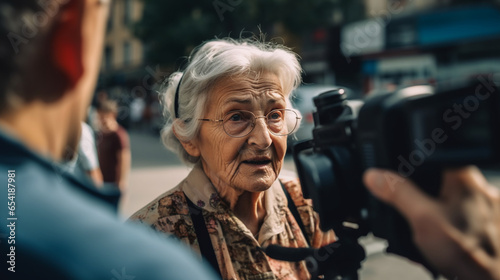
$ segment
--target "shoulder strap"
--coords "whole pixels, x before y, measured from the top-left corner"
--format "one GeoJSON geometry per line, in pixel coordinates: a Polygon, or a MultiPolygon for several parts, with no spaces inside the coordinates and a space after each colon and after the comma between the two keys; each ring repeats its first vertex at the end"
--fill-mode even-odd
{"type": "Polygon", "coordinates": [[[294,217],[300,228],[309,246],[311,246],[307,232],[306,232],[304,224],[296,206],[291,197],[289,193],[286,189],[284,185],[281,181],[282,180],[277,180],[279,181],[286,196],[288,204],[288,207],[294,217]]]}
{"type": "Polygon", "coordinates": [[[201,254],[209,263],[216,272],[221,276],[220,270],[214,250],[209,235],[203,215],[202,211],[199,207],[195,206],[193,202],[186,196],[185,197],[188,204],[189,212],[191,217],[198,241],[199,246],[201,254]]]}

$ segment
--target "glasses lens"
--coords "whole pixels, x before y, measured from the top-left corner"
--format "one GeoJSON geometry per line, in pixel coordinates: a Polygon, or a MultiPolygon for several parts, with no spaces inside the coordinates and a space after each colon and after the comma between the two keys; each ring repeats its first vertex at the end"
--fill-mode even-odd
{"type": "Polygon", "coordinates": [[[240,111],[234,111],[229,113],[224,117],[223,126],[226,133],[231,136],[238,137],[244,136],[250,132],[252,128],[252,124],[254,123],[254,116],[250,112],[240,111]]]}
{"type": "Polygon", "coordinates": [[[285,115],[286,111],[282,110],[272,110],[267,116],[267,124],[270,131],[275,134],[281,135],[285,135],[288,133],[287,132],[285,124],[285,115]]]}
{"type": "Polygon", "coordinates": [[[273,134],[282,136],[287,135],[293,133],[296,127],[297,123],[297,115],[295,111],[286,109],[280,109],[278,110],[274,110],[270,112],[267,116],[267,121],[269,129],[273,134]]]}
{"type": "MultiPolygon", "coordinates": [[[[277,109],[279,110],[274,110],[268,113],[266,117],[267,127],[272,134],[280,136],[285,136],[293,133],[297,126],[298,122],[298,115],[294,110],[284,109],[277,109]]],[[[255,124],[255,117],[250,111],[232,111],[225,116],[223,120],[223,127],[225,132],[232,137],[243,137],[249,134],[252,130],[255,124]]]]}

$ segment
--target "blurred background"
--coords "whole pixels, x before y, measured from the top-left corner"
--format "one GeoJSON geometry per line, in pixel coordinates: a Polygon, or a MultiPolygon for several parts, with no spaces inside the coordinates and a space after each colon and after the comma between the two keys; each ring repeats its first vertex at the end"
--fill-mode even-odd
{"type": "MultiPolygon", "coordinates": [[[[481,75],[500,79],[500,1],[462,0],[252,0],[202,0],[180,1],[150,0],[114,0],[108,24],[104,55],[94,103],[103,94],[119,102],[118,121],[129,132],[132,152],[132,170],[128,186],[120,206],[122,214],[128,216],[162,193],[173,187],[188,174],[189,169],[183,166],[175,155],[164,149],[158,136],[164,121],[156,85],[184,65],[191,50],[202,42],[217,37],[246,37],[263,32],[268,40],[284,44],[299,54],[304,72],[304,84],[294,94],[295,105],[304,115],[301,131],[297,134],[299,139],[310,137],[312,128],[312,97],[331,87],[342,86],[352,89],[352,98],[360,98],[378,91],[390,91],[402,86],[421,84],[434,84],[438,81],[473,79],[481,75]]],[[[384,242],[370,237],[363,241],[369,255],[360,274],[362,279],[431,279],[427,272],[403,259],[383,254],[384,242]]],[[[495,171],[485,171],[494,184],[499,185],[500,177],[495,171]]],[[[295,167],[291,158],[287,155],[285,168],[293,171],[295,167]]]]}
{"type": "MultiPolygon", "coordinates": [[[[304,72],[303,78],[306,85],[344,86],[353,90],[353,98],[359,98],[378,90],[392,90],[398,87],[416,84],[430,84],[451,78],[468,79],[481,75],[500,72],[500,1],[496,0],[348,0],[204,0],[182,1],[142,0],[115,0],[107,27],[108,31],[97,92],[104,91],[120,103],[119,122],[126,128],[147,126],[149,130],[158,132],[163,122],[155,85],[174,71],[181,69],[192,49],[204,41],[218,37],[248,37],[261,32],[266,35],[266,39],[284,44],[299,54],[304,72]]],[[[307,93],[301,93],[299,88],[297,95],[298,103],[319,90],[306,89],[307,93]]]]}

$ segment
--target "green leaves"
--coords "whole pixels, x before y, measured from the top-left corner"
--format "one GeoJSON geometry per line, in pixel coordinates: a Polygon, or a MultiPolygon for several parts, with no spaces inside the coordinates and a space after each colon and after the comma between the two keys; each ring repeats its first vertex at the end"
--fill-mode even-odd
{"type": "Polygon", "coordinates": [[[135,33],[146,45],[146,63],[154,63],[177,68],[181,62],[178,57],[186,56],[196,46],[204,41],[219,37],[229,37],[238,38],[243,34],[252,34],[267,33],[267,38],[282,37],[287,44],[287,36],[297,38],[309,33],[319,27],[327,27],[332,17],[335,1],[331,0],[285,0],[198,0],[182,1],[144,0],[145,4],[144,13],[142,19],[135,27],[135,33]]]}

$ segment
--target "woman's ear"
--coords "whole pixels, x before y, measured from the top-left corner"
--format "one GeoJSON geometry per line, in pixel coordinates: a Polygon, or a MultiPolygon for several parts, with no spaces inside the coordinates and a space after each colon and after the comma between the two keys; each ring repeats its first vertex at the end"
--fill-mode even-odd
{"type": "Polygon", "coordinates": [[[193,157],[199,157],[200,155],[200,151],[197,146],[197,145],[192,142],[194,141],[190,141],[184,142],[185,141],[180,141],[181,145],[183,146],[187,153],[193,157]]]}
{"type": "Polygon", "coordinates": [[[175,124],[173,124],[172,127],[173,132],[176,137],[179,141],[188,154],[193,157],[199,157],[201,154],[197,144],[195,140],[185,141],[182,140],[182,139],[177,133],[175,129],[175,124]]]}
{"type": "Polygon", "coordinates": [[[83,16],[82,1],[76,0],[71,0],[61,8],[60,17],[56,20],[54,29],[51,40],[52,46],[52,50],[51,54],[52,58],[52,62],[57,69],[59,69],[65,78],[68,87],[74,87],[83,74],[82,39],[82,32],[83,16]]]}

